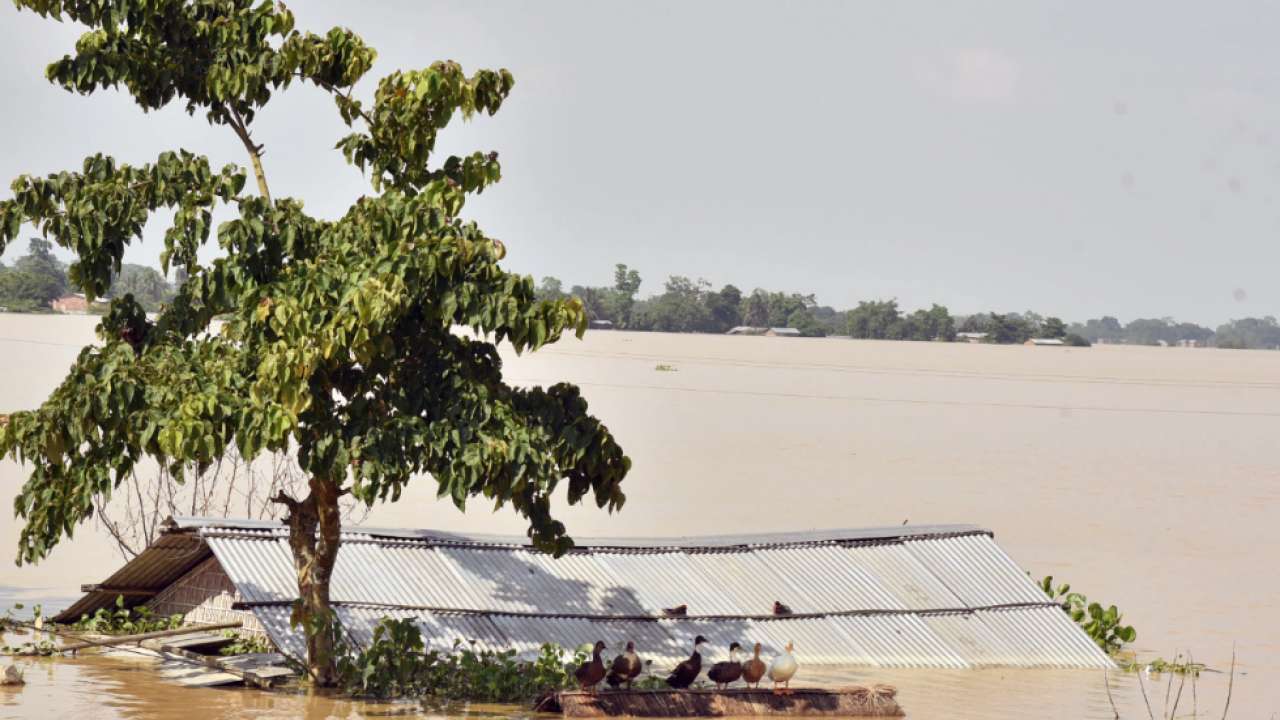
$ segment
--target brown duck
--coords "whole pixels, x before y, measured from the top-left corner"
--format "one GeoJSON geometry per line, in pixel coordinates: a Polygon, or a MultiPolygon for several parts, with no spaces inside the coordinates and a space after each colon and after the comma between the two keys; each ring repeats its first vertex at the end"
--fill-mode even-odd
{"type": "Polygon", "coordinates": [[[773,605],[772,614],[776,616],[785,616],[792,615],[793,613],[792,609],[779,601],[775,601],[773,605]]]}
{"type": "Polygon", "coordinates": [[[707,674],[709,679],[716,683],[718,689],[724,689],[729,685],[742,677],[743,667],[738,655],[741,649],[740,643],[732,642],[729,648],[729,660],[716,663],[709,669],[707,674]]]}
{"type": "Polygon", "coordinates": [[[749,686],[754,686],[758,688],[759,684],[767,669],[766,664],[759,658],[763,646],[759,643],[755,643],[753,657],[742,664],[742,679],[749,686]]]}
{"type": "Polygon", "coordinates": [[[666,680],[667,685],[676,689],[687,689],[696,679],[701,671],[702,660],[700,650],[702,645],[707,642],[705,637],[698,635],[694,642],[694,649],[690,657],[676,667],[666,680]]]}
{"type": "Polygon", "coordinates": [[[602,651],[607,647],[603,641],[597,641],[594,646],[592,658],[581,665],[575,670],[575,677],[583,691],[592,690],[604,678],[606,673],[604,664],[601,658],[602,651]]]}
{"type": "Polygon", "coordinates": [[[633,681],[641,672],[643,664],[640,658],[635,651],[635,645],[633,641],[628,641],[623,653],[614,658],[606,679],[607,684],[615,688],[620,687],[624,682],[629,690],[633,681]]]}
{"type": "Polygon", "coordinates": [[[682,604],[671,608],[664,608],[662,612],[665,616],[672,617],[682,617],[687,616],[687,604],[682,604]]]}

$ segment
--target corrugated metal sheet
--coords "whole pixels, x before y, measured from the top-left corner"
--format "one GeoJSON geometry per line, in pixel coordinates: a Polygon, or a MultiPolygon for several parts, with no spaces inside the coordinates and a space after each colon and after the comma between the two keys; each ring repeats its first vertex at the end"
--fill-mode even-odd
{"type": "MultiPolygon", "coordinates": [[[[725,608],[734,608],[723,614],[738,615],[769,615],[772,611],[774,601],[793,594],[785,581],[770,569],[760,555],[769,551],[713,551],[690,553],[688,559],[697,572],[705,588],[704,594],[722,600],[725,608]]],[[[690,605],[689,612],[701,615],[716,614],[699,606],[690,605]]]]}
{"type": "MultiPolygon", "coordinates": [[[[344,533],[331,591],[343,626],[354,644],[366,644],[381,617],[415,618],[433,649],[449,650],[457,639],[482,650],[512,649],[528,657],[547,641],[570,647],[603,639],[612,648],[631,639],[660,672],[689,654],[696,634],[708,637],[707,662],[723,658],[730,642],[764,645],[762,655],[772,657],[791,641],[804,663],[904,667],[1105,667],[1111,662],[1037,587],[983,531],[966,526],[949,526],[929,534],[912,528],[858,531],[720,538],[701,546],[686,537],[642,547],[603,545],[556,559],[515,542],[480,543],[476,538],[421,531],[360,531],[344,533]],[[662,608],[688,605],[689,618],[662,618],[662,608]],[[789,604],[795,616],[772,617],[773,601],[789,604]]],[[[284,528],[266,524],[192,523],[178,528],[111,578],[165,585],[211,551],[278,646],[294,655],[304,652],[301,635],[289,627],[290,602],[296,597],[296,578],[284,528]],[[183,564],[164,554],[180,546],[186,554],[183,564]]]]}
{"type": "MultiPolygon", "coordinates": [[[[297,597],[297,581],[290,552],[285,541],[271,537],[243,536],[212,536],[205,539],[234,584],[244,601],[252,603],[290,601],[297,597]]],[[[339,553],[339,562],[344,562],[344,551],[339,553]]]]}
{"type": "Polygon", "coordinates": [[[768,549],[755,551],[762,561],[784,580],[789,592],[778,598],[798,613],[816,613],[879,609],[906,609],[900,599],[867,567],[865,554],[858,549],[845,548],[833,544],[768,549]]]}
{"type": "Polygon", "coordinates": [[[305,636],[300,632],[295,632],[290,625],[290,619],[293,608],[287,606],[262,606],[254,607],[252,611],[254,615],[270,637],[272,642],[280,652],[295,659],[305,659],[306,655],[305,636]]]}
{"type": "Polygon", "coordinates": [[[989,536],[970,535],[941,539],[923,539],[906,541],[904,545],[935,575],[969,607],[973,607],[1045,601],[1044,593],[1018,568],[989,536]]]}
{"type": "Polygon", "coordinates": [[[835,623],[851,640],[854,645],[864,650],[869,664],[882,667],[900,668],[921,667],[966,668],[973,666],[961,654],[930,629],[920,616],[912,613],[835,617],[835,623]]]}
{"type": "Polygon", "coordinates": [[[877,578],[897,600],[898,605],[879,604],[879,608],[916,610],[961,607],[965,604],[902,543],[875,543],[849,546],[842,549],[849,555],[848,564],[864,569],[866,573],[877,578]]]}
{"type": "Polygon", "coordinates": [[[635,598],[647,614],[658,615],[665,608],[687,605],[693,615],[738,615],[747,612],[741,605],[725,595],[709,582],[688,554],[681,552],[647,552],[643,553],[599,553],[600,560],[615,576],[628,579],[628,583],[635,593],[635,598]]]}

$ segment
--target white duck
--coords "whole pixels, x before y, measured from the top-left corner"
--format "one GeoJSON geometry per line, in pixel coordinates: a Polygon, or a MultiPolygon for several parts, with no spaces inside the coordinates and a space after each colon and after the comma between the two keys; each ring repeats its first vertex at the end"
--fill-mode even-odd
{"type": "Polygon", "coordinates": [[[774,694],[791,694],[789,683],[798,670],[798,663],[792,652],[794,648],[792,643],[788,642],[784,651],[773,659],[768,669],[768,677],[774,682],[774,694]],[[780,691],[778,687],[779,683],[783,685],[785,689],[780,691]]]}

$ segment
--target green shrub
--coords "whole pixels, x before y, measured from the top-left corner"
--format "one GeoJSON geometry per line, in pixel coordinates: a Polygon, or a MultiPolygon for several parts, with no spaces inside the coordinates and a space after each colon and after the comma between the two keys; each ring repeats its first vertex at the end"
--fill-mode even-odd
{"type": "Polygon", "coordinates": [[[117,596],[114,608],[100,608],[92,615],[85,614],[72,626],[74,629],[97,634],[137,634],[178,628],[183,625],[183,617],[180,613],[167,616],[157,616],[149,608],[142,606],[131,608],[125,606],[123,596],[117,596]]]}
{"type": "Polygon", "coordinates": [[[526,702],[545,694],[573,686],[573,669],[586,658],[580,653],[568,657],[564,649],[552,644],[542,644],[539,657],[532,661],[519,660],[514,651],[476,651],[457,641],[450,652],[427,651],[422,636],[414,621],[384,618],[375,629],[370,645],[358,653],[345,653],[337,663],[342,687],[352,695],[382,698],[410,697],[502,703],[526,702]]]}
{"type": "Polygon", "coordinates": [[[1075,347],[1090,347],[1091,343],[1081,335],[1073,333],[1068,333],[1063,339],[1065,345],[1075,347]]]}
{"type": "Polygon", "coordinates": [[[1040,582],[1040,587],[1050,599],[1060,604],[1062,608],[1089,636],[1101,649],[1110,654],[1116,652],[1126,643],[1132,643],[1136,638],[1136,632],[1133,627],[1120,624],[1123,616],[1114,604],[1104,609],[1098,602],[1090,603],[1084,595],[1070,591],[1070,585],[1065,583],[1054,589],[1052,576],[1047,576],[1040,582]]]}

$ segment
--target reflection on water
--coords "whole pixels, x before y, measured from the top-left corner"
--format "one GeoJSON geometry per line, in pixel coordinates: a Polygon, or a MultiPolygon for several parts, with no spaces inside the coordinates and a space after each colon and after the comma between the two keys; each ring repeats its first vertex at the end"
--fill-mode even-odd
{"type": "MultiPolygon", "coordinates": [[[[0,688],[0,718],[85,718],[153,720],[186,720],[304,718],[311,720],[334,718],[445,717],[491,718],[535,717],[524,708],[506,706],[476,706],[431,710],[412,703],[364,703],[312,694],[262,691],[243,688],[188,688],[161,679],[152,672],[150,662],[85,654],[75,658],[23,658],[16,660],[26,671],[27,684],[20,688],[0,688]]],[[[965,718],[1113,718],[1102,673],[1078,671],[998,670],[961,671],[840,669],[804,667],[806,684],[830,686],[887,683],[899,688],[898,700],[914,720],[965,718]]],[[[1226,674],[1204,674],[1193,688],[1189,679],[1177,704],[1177,717],[1220,717],[1227,684],[1226,674]]],[[[1114,673],[1109,675],[1115,705],[1122,718],[1148,717],[1136,673],[1114,673]]],[[[1173,706],[1182,678],[1167,675],[1142,680],[1154,714],[1161,718],[1173,706]]],[[[1249,676],[1237,676],[1231,717],[1256,717],[1259,713],[1241,698],[1255,697],[1249,676]]]]}

